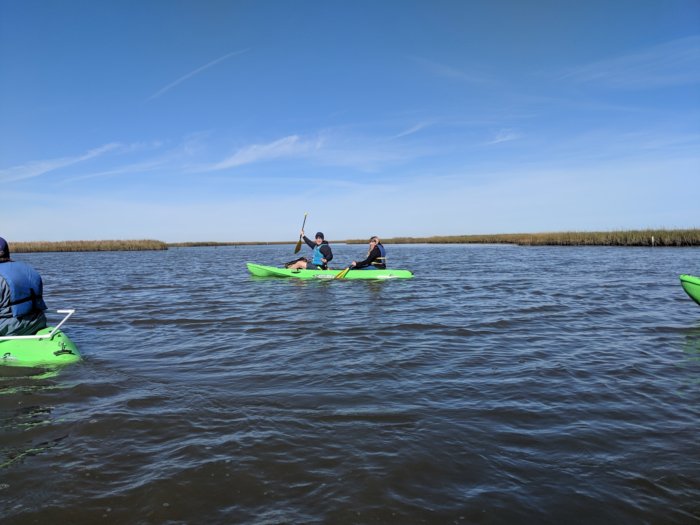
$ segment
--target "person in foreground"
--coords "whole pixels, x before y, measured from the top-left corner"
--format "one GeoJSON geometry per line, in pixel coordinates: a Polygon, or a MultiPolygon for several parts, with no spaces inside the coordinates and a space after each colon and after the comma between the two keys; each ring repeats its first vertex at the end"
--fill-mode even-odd
{"type": "Polygon", "coordinates": [[[372,236],[369,241],[369,250],[366,259],[359,262],[353,261],[350,266],[351,269],[362,269],[367,270],[386,269],[386,251],[384,247],[377,236],[372,236]]]}
{"type": "Polygon", "coordinates": [[[46,318],[44,312],[47,308],[43,300],[43,284],[42,279],[38,272],[29,265],[23,262],[11,260],[9,247],[4,238],[0,237],[0,336],[31,335],[46,327],[46,318]]]}
{"type": "Polygon", "coordinates": [[[317,232],[314,241],[305,236],[303,228],[301,234],[305,243],[313,250],[312,258],[310,262],[305,258],[301,258],[284,266],[289,269],[322,269],[324,270],[328,268],[327,264],[333,259],[332,251],[328,242],[326,241],[322,232],[317,232]]]}

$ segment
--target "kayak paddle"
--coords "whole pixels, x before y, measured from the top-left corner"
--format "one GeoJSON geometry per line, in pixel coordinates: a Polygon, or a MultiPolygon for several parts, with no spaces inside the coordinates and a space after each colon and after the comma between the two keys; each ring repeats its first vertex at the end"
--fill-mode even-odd
{"type": "MultiPolygon", "coordinates": [[[[302,235],[300,233],[299,239],[295,247],[294,254],[295,252],[295,254],[299,252],[301,248],[302,239],[302,235]]],[[[302,227],[302,231],[304,229],[306,218],[308,214],[309,213],[305,213],[304,215],[304,219],[302,227]]]]}
{"type": "Polygon", "coordinates": [[[344,269],[336,275],[334,279],[343,279],[351,268],[353,267],[351,266],[348,267],[344,269]]]}

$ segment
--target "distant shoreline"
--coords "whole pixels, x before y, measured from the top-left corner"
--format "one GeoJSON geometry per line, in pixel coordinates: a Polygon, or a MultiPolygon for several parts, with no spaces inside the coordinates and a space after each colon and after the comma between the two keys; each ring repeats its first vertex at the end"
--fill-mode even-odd
{"type": "Polygon", "coordinates": [[[700,246],[700,228],[668,230],[661,229],[649,230],[625,230],[601,232],[561,232],[527,233],[480,235],[446,236],[438,236],[423,238],[400,237],[391,239],[382,240],[383,243],[392,244],[422,243],[427,244],[512,244],[524,246],[605,246],[650,247],[654,246],[669,247],[691,247],[700,246]]]}
{"type": "MultiPolygon", "coordinates": [[[[383,244],[512,244],[524,246],[581,246],[662,247],[700,247],[700,229],[691,229],[663,230],[625,230],[602,232],[561,232],[447,236],[415,237],[398,237],[382,239],[383,244]]],[[[34,242],[10,242],[11,253],[54,252],[126,251],[168,250],[169,248],[194,247],[246,246],[294,244],[297,240],[261,242],[194,242],[166,243],[161,240],[126,240],[34,242]]],[[[359,244],[367,243],[366,239],[333,240],[336,243],[359,244]]]]}

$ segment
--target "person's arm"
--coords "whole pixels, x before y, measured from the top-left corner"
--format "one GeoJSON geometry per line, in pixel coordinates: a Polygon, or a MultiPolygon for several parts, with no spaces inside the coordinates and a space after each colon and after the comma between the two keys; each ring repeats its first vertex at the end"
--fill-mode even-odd
{"type": "Polygon", "coordinates": [[[328,244],[323,244],[320,249],[320,251],[326,261],[326,263],[330,262],[333,258],[332,250],[328,244]]]}
{"type": "Polygon", "coordinates": [[[0,336],[11,335],[11,331],[13,326],[13,319],[11,303],[11,291],[9,286],[3,277],[0,277],[0,336]]]}
{"type": "Polygon", "coordinates": [[[0,317],[12,317],[10,304],[11,302],[11,291],[9,286],[3,277],[0,277],[0,317]]]}
{"type": "Polygon", "coordinates": [[[370,252],[368,256],[365,260],[358,262],[353,266],[356,268],[363,268],[371,265],[372,262],[382,255],[380,251],[376,245],[370,252]]]}
{"type": "Polygon", "coordinates": [[[303,238],[304,242],[312,249],[314,249],[316,246],[315,242],[310,239],[304,235],[303,238]]]}

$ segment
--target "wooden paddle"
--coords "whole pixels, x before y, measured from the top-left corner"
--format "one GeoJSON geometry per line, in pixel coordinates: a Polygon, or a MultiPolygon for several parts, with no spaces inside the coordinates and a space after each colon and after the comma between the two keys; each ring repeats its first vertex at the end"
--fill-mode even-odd
{"type": "MultiPolygon", "coordinates": [[[[302,236],[300,233],[299,239],[295,247],[294,253],[296,254],[300,251],[302,242],[302,236]]],[[[304,219],[302,227],[302,231],[304,229],[305,223],[308,213],[304,213],[304,219]]]]}

